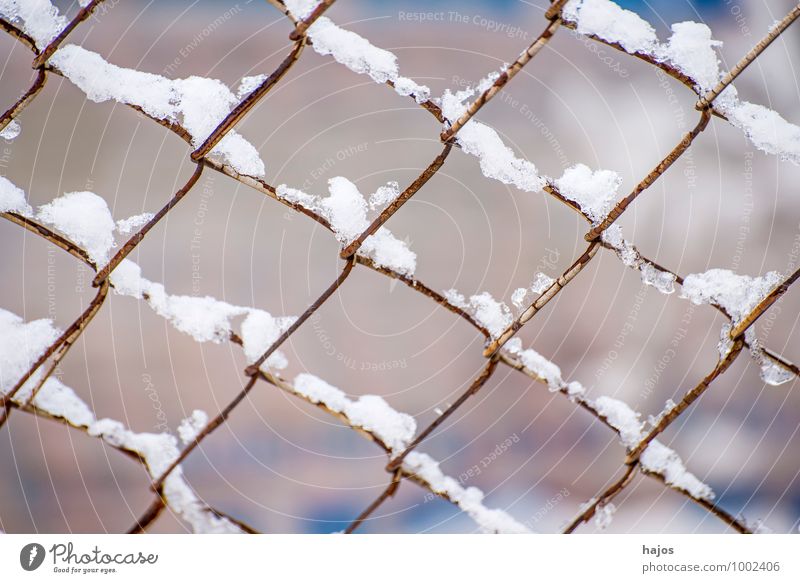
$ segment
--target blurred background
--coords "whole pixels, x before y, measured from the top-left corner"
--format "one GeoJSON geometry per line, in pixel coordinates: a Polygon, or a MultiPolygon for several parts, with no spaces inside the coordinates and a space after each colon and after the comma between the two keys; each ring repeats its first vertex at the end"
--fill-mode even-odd
{"type": "MultiPolygon", "coordinates": [[[[620,172],[626,194],[695,124],[694,94],[642,62],[563,30],[478,117],[550,177],[576,162],[620,172]]],[[[265,532],[333,532],[343,529],[386,485],[385,458],[378,448],[305,403],[263,383],[185,464],[188,480],[205,501],[265,532]]],[[[624,451],[613,434],[569,401],[503,366],[486,386],[419,449],[441,460],[443,471],[486,492],[488,506],[503,508],[536,531],[553,532],[577,514],[580,505],[621,474],[624,451]],[[484,459],[508,439],[514,444],[488,463],[484,459]]],[[[738,130],[715,118],[694,145],[623,217],[623,230],[645,255],[684,275],[718,266],[751,275],[794,268],[800,252],[800,169],[754,149],[738,130]]],[[[716,363],[718,334],[724,320],[714,309],[657,293],[605,250],[519,334],[524,343],[559,364],[566,379],[582,381],[592,396],[612,395],[651,415],[695,385],[716,363]]],[[[163,282],[169,293],[205,295],[283,315],[299,315],[340,270],[337,241],[314,222],[220,174],[206,171],[192,193],[152,231],[132,256],[148,279],[163,282]]],[[[367,269],[357,269],[338,293],[283,346],[290,362],[284,377],[310,371],[351,395],[378,394],[425,426],[465,389],[483,365],[482,339],[470,326],[420,295],[367,269]]],[[[328,178],[345,175],[367,194],[391,179],[408,185],[440,150],[436,120],[409,101],[307,49],[299,63],[237,129],[258,148],[267,166],[266,181],[325,195],[328,178]]],[[[468,295],[485,290],[506,301],[539,270],[556,277],[583,251],[584,221],[548,195],[524,193],[483,177],[475,159],[455,151],[441,171],[390,221],[389,228],[418,254],[417,278],[436,290],[455,288],[468,295]]],[[[178,137],[122,105],[90,103],[70,82],[52,76],[41,95],[21,114],[22,135],[0,145],[0,173],[27,191],[31,205],[42,204],[65,192],[91,190],[106,199],[116,219],[160,208],[191,173],[187,147],[178,137]]],[[[137,431],[173,431],[194,408],[216,414],[242,387],[244,362],[238,346],[195,343],[131,297],[112,296],[57,372],[100,416],[119,418],[137,431]]],[[[800,452],[798,382],[765,387],[751,358],[743,356],[663,437],[697,476],[712,486],[721,507],[780,532],[797,531],[800,516],[800,452]]],[[[78,432],[17,413],[0,432],[0,527],[8,532],[116,532],[129,528],[152,500],[144,468],[78,432]]],[[[202,74],[235,86],[241,77],[271,72],[288,52],[289,21],[264,1],[110,1],[69,38],[116,64],[176,78],[202,74]]],[[[434,94],[470,84],[515,58],[543,30],[545,0],[401,2],[341,0],[328,12],[331,19],[397,54],[402,73],[430,86],[434,94]],[[438,21],[410,22],[408,12],[442,12],[438,21]]],[[[91,274],[68,255],[10,223],[0,224],[0,305],[26,319],[51,318],[64,328],[92,298],[91,274]]],[[[721,42],[722,67],[730,68],[794,3],[789,0],[632,0],[621,3],[652,22],[665,40],[671,23],[688,19],[707,22],[721,42]]],[[[610,532],[723,532],[722,523],[652,479],[640,477],[619,498],[610,532]]],[[[744,73],[737,85],[742,98],[774,108],[799,123],[797,59],[800,31],[796,24],[744,73]]],[[[409,482],[397,494],[363,525],[362,532],[472,532],[472,520],[409,482]]],[[[793,289],[759,322],[759,334],[768,346],[791,359],[800,358],[797,338],[800,289],[793,289]]],[[[10,105],[32,81],[28,49],[2,34],[1,108],[10,105]]],[[[167,511],[152,530],[183,533],[187,527],[167,511]]],[[[58,2],[63,11],[74,15],[76,3],[58,2]]]]}

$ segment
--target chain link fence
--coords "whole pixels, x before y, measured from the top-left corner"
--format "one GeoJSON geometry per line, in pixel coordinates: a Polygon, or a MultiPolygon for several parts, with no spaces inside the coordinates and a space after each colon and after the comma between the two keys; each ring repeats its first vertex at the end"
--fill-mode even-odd
{"type": "MultiPolygon", "coordinates": [[[[702,135],[713,116],[743,127],[739,111],[731,104],[730,85],[800,14],[797,6],[728,72],[709,84],[691,64],[636,36],[642,24],[608,1],[557,1],[543,14],[541,34],[509,66],[485,79],[465,107],[449,107],[446,99],[433,99],[418,85],[394,72],[386,73],[373,58],[379,50],[361,37],[347,36],[344,50],[322,32],[348,36],[325,16],[335,0],[282,2],[270,0],[264,10],[280,10],[292,24],[291,49],[273,73],[256,79],[219,123],[200,138],[187,119],[158,114],[149,104],[118,99],[188,142],[195,171],[162,209],[136,223],[133,235],[106,261],[62,227],[52,230],[40,216],[6,205],[2,217],[67,252],[94,272],[95,298],[67,329],[59,332],[19,370],[3,371],[2,424],[13,414],[30,414],[73,426],[143,463],[152,479],[153,499],[129,532],[144,532],[168,507],[198,531],[256,532],[252,527],[202,502],[185,483],[180,466],[212,432],[222,425],[257,385],[270,385],[322,409],[373,442],[387,453],[387,488],[354,519],[345,532],[353,532],[406,482],[413,482],[460,507],[488,532],[524,532],[529,529],[504,512],[484,507],[481,494],[442,474],[434,460],[418,451],[428,438],[479,391],[500,367],[508,367],[547,386],[618,434],[625,448],[619,478],[587,502],[563,531],[571,532],[593,518],[601,522],[614,512],[613,501],[639,473],[681,494],[739,533],[750,533],[757,526],[719,506],[710,490],[686,470],[678,456],[656,440],[747,350],[775,380],[795,378],[800,372],[789,360],[760,345],[751,330],[754,323],[796,281],[800,271],[780,276],[744,305],[731,303],[700,286],[694,293],[731,320],[723,333],[718,364],[679,399],[646,425],[625,403],[606,397],[591,400],[578,382],[563,380],[559,369],[530,349],[524,351],[514,336],[567,286],[580,286],[578,275],[600,252],[613,254],[650,284],[670,292],[673,286],[697,285],[640,253],[615,230],[615,223],[702,135]],[[442,124],[441,151],[412,183],[384,199],[380,212],[353,236],[340,238],[342,269],[336,280],[297,318],[284,321],[277,328],[264,321],[261,349],[254,355],[244,332],[225,331],[228,340],[250,352],[242,390],[214,417],[190,419],[182,428],[187,437],[181,449],[170,435],[136,434],[117,422],[97,421],[90,411],[81,409],[66,388],[52,384],[52,373],[93,320],[113,288],[156,306],[161,292],[151,283],[134,291],[119,290],[130,281],[119,274],[128,256],[185,196],[192,196],[203,173],[218,172],[251,188],[341,236],[340,217],[329,208],[307,200],[301,192],[271,184],[255,172],[244,171],[233,155],[220,155],[222,140],[235,134],[234,128],[301,58],[304,51],[313,49],[331,55],[345,67],[369,76],[409,99],[442,124]],[[564,27],[653,65],[697,94],[697,123],[629,193],[602,212],[593,212],[596,201],[567,179],[540,178],[531,164],[502,150],[480,150],[493,136],[475,119],[481,108],[501,92],[564,27]],[[280,347],[344,285],[353,271],[363,268],[397,281],[472,325],[485,339],[484,366],[471,385],[428,426],[409,435],[407,417],[382,402],[370,408],[342,397],[335,388],[307,377],[303,383],[286,381],[270,363],[280,347]],[[382,247],[371,244],[390,220],[459,150],[478,157],[485,175],[526,190],[543,190],[587,220],[585,248],[558,278],[541,280],[519,297],[520,312],[512,317],[490,300],[467,301],[457,293],[440,292],[420,281],[393,255],[387,260],[382,247]],[[610,20],[593,18],[610,14],[610,20]]],[[[80,10],[56,34],[42,43],[39,19],[56,18],[49,2],[2,2],[1,28],[31,50],[36,80],[0,118],[0,130],[12,135],[16,117],[35,99],[52,75],[76,77],[58,51],[64,51],[71,33],[105,5],[103,0],[82,1],[80,10]]],[[[758,147],[759,134],[751,131],[749,136],[758,147]]]]}

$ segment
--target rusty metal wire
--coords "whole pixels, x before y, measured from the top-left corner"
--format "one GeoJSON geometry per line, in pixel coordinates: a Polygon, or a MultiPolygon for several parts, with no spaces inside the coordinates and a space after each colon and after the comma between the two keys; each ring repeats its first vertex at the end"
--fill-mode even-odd
{"type": "MultiPolygon", "coordinates": [[[[524,67],[537,56],[561,27],[575,28],[574,23],[562,21],[561,12],[566,0],[556,0],[545,13],[543,32],[467,109],[464,115],[441,132],[442,151],[422,173],[378,216],[360,236],[340,251],[344,264],[340,274],[305,311],[244,373],[246,380],[240,392],[197,434],[168,468],[153,481],[154,500],[128,532],[144,532],[159,517],[166,504],[162,492],[164,481],[237,407],[260,381],[307,401],[289,382],[259,366],[341,287],[358,264],[400,282],[471,324],[487,340],[483,354],[487,363],[468,388],[400,454],[391,458],[391,448],[373,433],[355,425],[345,414],[328,409],[323,403],[312,403],[382,447],[389,457],[386,469],[390,480],[385,490],[345,530],[353,533],[371,514],[396,493],[403,481],[411,481],[444,498],[449,496],[404,467],[402,461],[471,397],[480,391],[501,364],[546,385],[547,381],[531,370],[503,346],[575,278],[602,249],[616,251],[599,237],[615,221],[674,163],[705,130],[711,117],[726,118],[714,106],[714,99],[800,15],[800,7],[795,8],[731,70],[713,91],[698,96],[697,107],[700,116],[696,126],[616,205],[606,219],[586,232],[587,247],[561,276],[525,309],[504,332],[493,339],[482,324],[460,307],[452,304],[443,295],[415,279],[376,264],[358,252],[365,239],[376,232],[445,165],[459,131],[524,67]]],[[[276,70],[248,95],[229,114],[199,147],[188,153],[188,158],[197,164],[194,173],[157,214],[123,245],[107,266],[94,265],[85,250],[28,217],[4,211],[2,217],[57,246],[96,271],[93,283],[98,292],[89,306],[42,355],[10,391],[0,398],[0,427],[15,410],[69,424],[67,420],[52,416],[33,405],[33,397],[102,307],[109,290],[111,272],[184,197],[189,195],[205,168],[223,174],[303,214],[330,230],[331,226],[324,216],[278,196],[275,187],[263,180],[238,173],[233,167],[207,157],[216,144],[232,130],[299,60],[305,46],[311,42],[306,35],[311,24],[332,6],[335,0],[323,0],[304,21],[295,19],[280,0],[267,0],[286,15],[292,28],[289,37],[295,44],[276,70]],[[44,366],[45,370],[31,396],[23,405],[12,399],[26,382],[44,366]]],[[[712,502],[666,482],[662,475],[648,471],[640,463],[641,452],[722,375],[746,345],[743,333],[799,278],[796,271],[730,330],[731,348],[699,383],[686,393],[676,407],[665,413],[637,445],[629,448],[621,462],[622,475],[605,490],[592,498],[563,530],[569,534],[626,489],[638,473],[647,476],[684,495],[739,533],[751,533],[751,525],[712,502]]],[[[41,52],[33,40],[15,25],[0,18],[0,27],[34,52],[35,83],[0,117],[0,130],[13,121],[40,92],[50,75],[63,75],[47,61],[74,30],[104,1],[94,0],[84,7],[41,52]]],[[[608,45],[659,68],[697,94],[694,84],[682,72],[645,54],[628,52],[622,46],[590,36],[594,41],[608,45]]],[[[620,431],[601,414],[590,400],[570,394],[564,386],[560,392],[570,401],[616,433],[620,431]]],[[[178,123],[153,118],[136,106],[130,106],[191,143],[189,132],[178,123]]],[[[774,352],[764,348],[765,357],[798,376],[798,367],[774,352]]],[[[579,214],[576,204],[563,197],[554,183],[547,183],[544,190],[579,214]]],[[[440,122],[445,122],[440,107],[430,99],[418,104],[440,122]]],[[[253,528],[212,508],[214,514],[228,518],[245,532],[256,532],[253,528]]],[[[683,278],[649,259],[642,259],[675,276],[677,284],[683,285],[683,278]]],[[[139,454],[120,447],[121,452],[145,463],[139,454]]],[[[241,345],[243,340],[231,333],[230,342],[241,345]]],[[[713,306],[731,319],[722,306],[713,306]]]]}

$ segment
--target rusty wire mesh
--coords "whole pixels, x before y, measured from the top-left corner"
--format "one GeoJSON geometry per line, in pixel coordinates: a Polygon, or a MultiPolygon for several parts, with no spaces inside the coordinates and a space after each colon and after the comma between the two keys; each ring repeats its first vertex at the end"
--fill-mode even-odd
{"type": "MultiPolygon", "coordinates": [[[[575,28],[575,23],[563,20],[560,14],[566,0],[556,0],[545,14],[543,33],[470,106],[462,118],[446,126],[440,137],[442,151],[396,200],[386,207],[360,236],[341,250],[341,274],[245,373],[247,380],[238,395],[201,430],[166,470],[152,479],[153,501],[129,531],[142,533],[158,518],[166,504],[161,492],[166,478],[185,460],[206,437],[222,424],[260,381],[303,398],[286,380],[260,366],[336,292],[358,265],[399,281],[474,326],[485,337],[484,366],[467,390],[431,423],[421,431],[404,451],[392,458],[391,448],[373,433],[352,423],[345,415],[316,404],[374,442],[388,454],[386,489],[346,528],[350,533],[396,492],[404,480],[412,481],[444,498],[448,495],[403,466],[403,460],[468,400],[480,390],[500,366],[506,366],[545,384],[544,380],[503,346],[586,267],[602,248],[614,253],[615,249],[601,239],[601,234],[687,150],[706,128],[712,116],[726,117],[714,107],[714,100],[751,62],[800,15],[800,6],[794,9],[732,69],[712,92],[697,95],[697,123],[628,195],[621,199],[603,222],[588,229],[585,249],[548,289],[524,310],[504,332],[493,338],[477,318],[422,282],[377,264],[357,252],[366,239],[386,223],[445,163],[453,148],[457,148],[456,135],[563,27],[575,28]]],[[[51,374],[90,323],[108,296],[111,272],[186,195],[190,195],[203,172],[219,172],[303,214],[330,230],[331,226],[323,216],[277,195],[275,187],[262,179],[240,174],[228,165],[208,157],[210,151],[265,96],[298,61],[309,40],[306,35],[309,26],[333,4],[335,0],[323,0],[305,20],[296,20],[280,0],[269,1],[292,21],[292,48],[276,70],[238,104],[202,145],[188,154],[197,168],[167,204],[121,248],[106,266],[95,266],[84,249],[31,218],[12,212],[2,212],[4,218],[57,246],[96,272],[93,283],[98,292],[89,306],[42,355],[2,400],[1,424],[14,410],[48,418],[48,414],[34,406],[32,397],[23,403],[14,400],[15,393],[40,369],[46,370],[38,386],[51,374]]],[[[646,470],[639,461],[645,448],[687,410],[732,363],[747,344],[743,334],[796,281],[800,271],[795,271],[730,331],[731,349],[667,414],[661,416],[638,444],[628,448],[622,460],[622,477],[587,502],[564,531],[571,532],[620,494],[640,472],[687,497],[736,531],[749,534],[754,527],[713,502],[670,483],[660,474],[646,470]]],[[[63,31],[43,50],[16,25],[0,19],[2,29],[32,50],[36,81],[0,118],[0,129],[8,125],[41,91],[49,76],[63,74],[47,61],[75,29],[88,19],[104,0],[92,0],[78,12],[63,31]]],[[[603,416],[588,398],[572,395],[565,385],[559,392],[616,433],[620,429],[603,416]]],[[[643,53],[630,53],[663,71],[696,93],[694,83],[680,71],[643,53]]],[[[799,376],[799,368],[773,351],[765,350],[765,355],[782,368],[799,376]]],[[[583,217],[579,209],[550,182],[543,189],[583,217]]],[[[187,130],[176,123],[150,117],[188,142],[192,140],[187,130]]],[[[430,100],[418,104],[441,123],[446,121],[439,106],[430,100]]],[[[246,532],[255,532],[253,528],[211,507],[213,514],[228,518],[246,532]]],[[[621,52],[629,52],[621,46],[593,36],[595,42],[608,44],[621,52]]],[[[140,461],[145,461],[138,452],[118,448],[140,461]]],[[[642,257],[665,272],[673,273],[653,260],[642,257]]],[[[241,345],[243,340],[232,333],[230,342],[241,345]]],[[[677,284],[684,284],[679,274],[675,274],[677,284]]],[[[713,306],[724,313],[722,306],[713,306]]]]}

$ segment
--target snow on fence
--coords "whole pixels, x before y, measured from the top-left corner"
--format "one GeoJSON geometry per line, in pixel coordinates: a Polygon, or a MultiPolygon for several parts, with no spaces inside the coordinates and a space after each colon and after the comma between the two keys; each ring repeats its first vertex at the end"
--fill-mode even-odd
{"type": "Polygon", "coordinates": [[[161,210],[115,221],[102,198],[90,192],[71,192],[33,210],[24,191],[0,176],[0,212],[3,218],[57,246],[94,270],[95,299],[64,331],[46,319],[27,322],[0,307],[0,426],[15,412],[47,418],[98,439],[143,463],[152,480],[153,500],[130,530],[143,533],[167,507],[197,532],[255,532],[250,526],[204,503],[185,480],[180,464],[227,418],[258,383],[266,383],[318,407],[374,442],[387,454],[387,487],[345,530],[351,533],[408,480],[457,505],[485,532],[527,532],[528,528],[504,511],[485,507],[482,492],[443,474],[437,462],[422,451],[427,437],[482,387],[500,366],[508,366],[561,394],[616,433],[625,451],[620,479],[585,503],[565,533],[594,518],[602,527],[614,512],[613,500],[639,474],[661,481],[742,534],[758,530],[757,521],[733,515],[715,502],[714,492],[687,469],[678,454],[657,439],[744,351],[757,362],[764,382],[778,386],[800,374],[797,366],[761,345],[752,325],[795,282],[800,272],[749,277],[718,269],[682,277],[639,253],[614,222],[686,151],[714,115],[741,130],[757,149],[800,163],[800,128],[763,106],[740,100],[732,83],[800,14],[800,5],[772,27],[758,44],[729,72],[721,71],[711,32],[704,24],[686,22],[673,25],[671,37],[662,42],[648,22],[608,0],[555,0],[544,14],[542,34],[506,69],[489,73],[477,86],[433,97],[429,88],[401,75],[396,56],[324,16],[334,0],[270,0],[292,23],[292,49],[272,74],[244,78],[236,89],[202,76],[176,80],[112,64],[100,55],[68,43],[69,36],[104,0],[81,1],[78,13],[70,21],[47,0],[0,0],[0,27],[30,49],[37,76],[31,87],[0,117],[0,135],[11,140],[20,132],[16,119],[53,74],[65,77],[95,102],[114,100],[132,107],[187,141],[196,171],[161,210]],[[540,174],[533,162],[518,157],[493,129],[477,120],[475,115],[564,27],[656,66],[697,94],[697,125],[628,193],[618,193],[622,182],[615,172],[575,163],[556,179],[540,174]],[[676,403],[670,401],[659,415],[646,421],[624,402],[605,396],[590,398],[579,381],[563,379],[560,368],[514,336],[602,250],[609,251],[661,293],[670,294],[679,286],[682,299],[716,308],[730,320],[720,332],[718,364],[676,403]],[[341,242],[342,273],[300,316],[274,316],[265,311],[215,300],[169,294],[162,284],[148,280],[127,256],[193,187],[203,172],[221,172],[321,224],[341,242]],[[405,284],[474,326],[485,338],[484,367],[468,389],[430,425],[419,430],[413,417],[393,409],[382,397],[366,395],[352,401],[342,390],[307,372],[288,382],[279,373],[288,363],[278,348],[339,288],[358,265],[405,284]],[[253,146],[233,128],[295,63],[305,49],[313,50],[417,103],[441,123],[441,154],[405,189],[392,182],[366,197],[345,177],[332,178],[325,198],[268,182],[269,171],[253,146]],[[417,255],[385,226],[445,163],[450,155],[474,155],[484,176],[529,192],[546,192],[587,219],[586,248],[558,279],[532,273],[532,286],[516,290],[511,299],[516,311],[486,292],[435,291],[414,277],[417,255]],[[177,329],[202,342],[228,341],[241,346],[249,364],[245,371],[249,380],[235,398],[214,416],[198,410],[180,424],[178,435],[135,433],[115,419],[97,419],[87,404],[51,374],[89,324],[111,291],[143,301],[177,329]],[[116,235],[128,238],[112,256],[116,235]]]}

